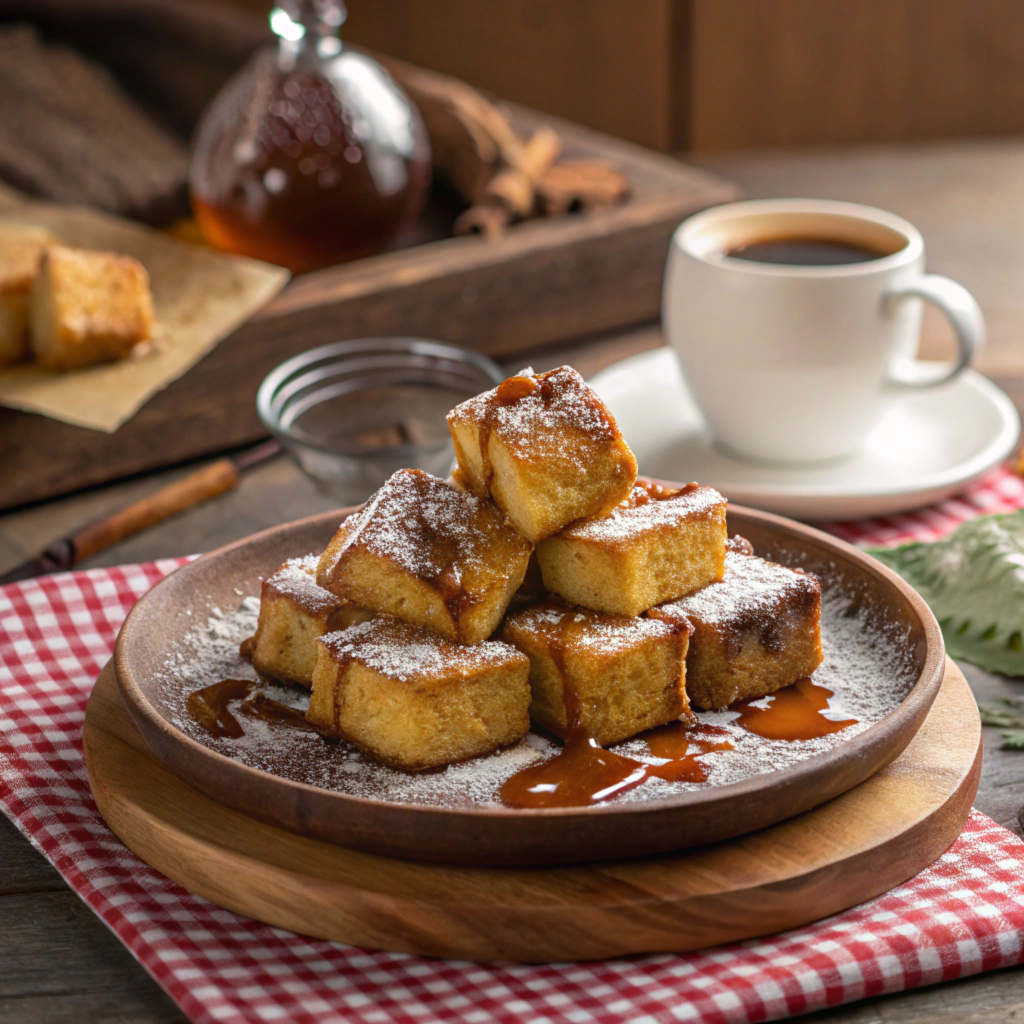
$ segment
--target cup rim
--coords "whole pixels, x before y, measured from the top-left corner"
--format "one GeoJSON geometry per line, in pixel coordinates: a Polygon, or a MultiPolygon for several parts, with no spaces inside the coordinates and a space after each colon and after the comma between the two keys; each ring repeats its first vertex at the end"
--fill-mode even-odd
{"type": "Polygon", "coordinates": [[[677,226],[672,238],[673,247],[690,258],[716,268],[756,276],[811,279],[847,278],[887,272],[914,262],[923,256],[924,244],[920,233],[908,220],[881,209],[861,204],[834,200],[789,198],[745,200],[713,206],[690,217],[677,226]],[[904,236],[905,244],[893,252],[864,262],[824,266],[762,263],[728,256],[714,250],[702,251],[695,246],[696,239],[708,231],[711,226],[733,218],[752,217],[767,214],[789,215],[812,214],[862,221],[904,236]]]}

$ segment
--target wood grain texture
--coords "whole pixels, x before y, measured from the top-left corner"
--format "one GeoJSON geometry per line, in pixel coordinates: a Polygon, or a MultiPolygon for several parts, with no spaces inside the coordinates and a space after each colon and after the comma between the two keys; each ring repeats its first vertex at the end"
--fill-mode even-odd
{"type": "MultiPolygon", "coordinates": [[[[1015,0],[703,0],[507,0],[500,4],[482,4],[474,0],[441,0],[428,6],[413,0],[382,0],[374,4],[353,5],[343,34],[348,39],[463,78],[494,93],[658,149],[690,149],[700,152],[770,146],[1018,134],[1024,127],[1024,94],[1019,87],[1018,70],[1024,55],[1024,8],[1015,0]]],[[[233,0],[250,9],[266,11],[264,0],[233,0]]]]}
{"type": "MultiPolygon", "coordinates": [[[[65,931],[64,905],[35,895],[62,890],[69,902],[78,902],[58,874],[13,826],[0,817],[0,916],[5,893],[31,894],[31,914],[3,917],[0,928],[14,949],[24,944],[39,966],[30,989],[18,981],[24,962],[20,957],[0,955],[0,991],[12,993],[0,999],[0,1019],[7,1024],[59,1024],[71,1020],[117,1021],[121,1024],[183,1024],[185,1017],[95,916],[84,910],[71,936],[65,931]],[[62,963],[87,956],[90,970],[63,977],[62,963]]],[[[309,481],[291,461],[283,457],[249,471],[238,488],[187,514],[123,542],[88,561],[92,567],[215,548],[259,529],[331,507],[329,500],[317,494],[309,481]]],[[[892,994],[805,1016],[800,1019],[819,1024],[987,1024],[1021,1019],[1024,1009],[1024,967],[898,994],[892,994]]],[[[181,473],[177,470],[55,502],[43,508],[0,517],[0,540],[11,546],[10,564],[88,518],[128,502],[181,473]]],[[[1019,834],[1018,812],[1024,804],[1024,762],[1020,754],[1000,749],[999,729],[984,729],[986,753],[975,807],[1019,834]]],[[[568,361],[591,373],[617,359],[661,342],[656,330],[614,337],[547,353],[557,363],[568,361]]],[[[978,701],[1018,694],[1021,684],[962,665],[978,701]]],[[[538,370],[550,368],[539,360],[538,370]]]]}
{"type": "Polygon", "coordinates": [[[5,967],[10,966],[14,970],[4,971],[0,985],[0,998],[11,998],[21,994],[59,994],[80,989],[89,990],[92,971],[120,942],[104,928],[105,938],[92,945],[80,941],[93,915],[91,910],[73,894],[65,890],[43,894],[0,897],[0,923],[5,937],[4,948],[5,967]],[[33,926],[38,915],[47,915],[54,924],[59,924],[55,937],[59,945],[54,952],[62,966],[61,974],[52,973],[45,959],[40,956],[40,948],[48,938],[33,926]],[[9,941],[16,935],[18,942],[9,941]]]}
{"type": "MultiPolygon", "coordinates": [[[[1024,366],[1018,327],[1022,317],[1021,215],[1024,207],[1023,143],[978,141],[920,146],[881,146],[709,158],[706,165],[734,178],[754,195],[809,194],[879,203],[913,219],[924,231],[932,268],[958,276],[979,296],[990,324],[990,347],[982,358],[999,362],[998,382],[1024,411],[1024,388],[1015,368],[1024,366]]],[[[24,963],[19,957],[0,956],[0,989],[13,994],[0,999],[0,1019],[9,1024],[97,1020],[144,1024],[186,1020],[95,916],[86,913],[71,941],[65,941],[63,908],[33,894],[32,914],[19,917],[28,932],[12,929],[8,917],[1,926],[10,943],[30,942],[41,969],[31,989],[14,983],[24,963]],[[68,958],[90,955],[90,949],[101,950],[86,974],[77,972],[62,985],[63,962],[68,958]]],[[[246,473],[239,487],[182,516],[126,540],[86,562],[87,566],[109,565],[211,549],[263,528],[332,507],[293,463],[283,457],[246,473]]],[[[897,994],[892,994],[805,1016],[800,1019],[819,1024],[987,1024],[1024,1020],[1024,967],[897,994]]],[[[0,572],[90,518],[119,507],[182,475],[179,468],[0,516],[0,572]]],[[[1024,755],[1000,749],[999,729],[985,729],[986,755],[975,807],[1019,834],[1018,813],[1024,803],[1024,755]]],[[[78,901],[39,853],[8,823],[0,819],[0,913],[4,892],[64,890],[69,901],[78,901]]],[[[657,330],[607,336],[522,357],[542,370],[567,361],[588,375],[621,358],[661,343],[657,330]]],[[[1018,695],[1021,683],[962,666],[978,700],[1018,695]]],[[[505,369],[518,370],[519,357],[505,369]]]]}
{"type": "Polygon", "coordinates": [[[924,726],[898,760],[843,796],[797,818],[733,841],[661,857],[560,868],[457,868],[376,857],[283,832],[209,800],[156,764],[121,704],[111,665],[104,670],[90,699],[85,728],[85,754],[94,796],[111,829],[139,856],[189,889],[225,907],[286,929],[362,946],[476,960],[561,961],[697,948],[791,928],[859,903],[914,875],[941,854],[962,830],[981,771],[981,727],[971,693],[960,671],[949,661],[942,689],[924,726]]]}
{"type": "MultiPolygon", "coordinates": [[[[929,269],[954,277],[976,294],[986,316],[990,338],[975,365],[1010,390],[1024,378],[1024,351],[1018,327],[1024,320],[1024,248],[1018,243],[1024,232],[1024,142],[1007,140],[803,150],[714,157],[702,160],[702,166],[735,182],[752,197],[791,195],[844,199],[889,209],[916,224],[924,234],[929,269]]],[[[183,379],[148,404],[120,433],[107,437],[24,414],[0,409],[0,508],[28,502],[33,492],[56,494],[197,457],[256,439],[259,429],[251,404],[232,404],[225,396],[225,378],[254,393],[257,378],[279,358],[307,347],[301,334],[257,343],[248,367],[246,345],[231,338],[183,379]],[[182,406],[190,410],[183,424],[182,406]]],[[[451,340],[473,343],[474,330],[484,339],[503,327],[487,324],[476,303],[494,304],[493,291],[449,294],[447,307],[424,303],[424,320],[447,317],[451,340]],[[466,332],[458,327],[466,316],[466,332]]],[[[927,358],[946,358],[953,348],[948,328],[940,315],[926,308],[921,350],[927,358]]],[[[551,311],[558,298],[545,290],[540,322],[553,315],[586,318],[588,304],[609,302],[606,297],[573,291],[565,303],[579,306],[578,313],[551,311]]],[[[567,350],[568,338],[559,345],[566,359],[584,359],[596,370],[591,348],[606,351],[602,362],[610,362],[620,353],[615,338],[567,350]]],[[[417,310],[403,303],[395,316],[415,325],[417,310]]],[[[339,308],[337,338],[341,336],[349,316],[339,308]]],[[[521,313],[512,308],[509,323],[522,327],[521,313]]],[[[535,341],[523,360],[538,361],[535,341]]]]}
{"type": "Polygon", "coordinates": [[[799,1017],[800,1024],[1007,1024],[1020,1021],[1024,1015],[1024,968],[1015,967],[924,988],[877,997],[799,1017]]]}
{"type": "Polygon", "coordinates": [[[1019,70],[1024,57],[1024,6],[1013,0],[796,0],[693,0],[689,149],[706,152],[734,148],[1019,134],[1024,127],[1024,93],[1019,86],[1019,70]]]}
{"type": "Polygon", "coordinates": [[[666,29],[683,0],[587,0],[586,4],[551,0],[504,0],[499,4],[464,0],[437,0],[427,6],[418,0],[388,0],[382,3],[352,5],[343,33],[346,39],[456,76],[497,95],[559,115],[656,149],[671,149],[673,141],[675,41],[666,29]]]}
{"type": "MultiPolygon", "coordinates": [[[[192,509],[186,515],[164,522],[118,543],[110,552],[83,561],[82,568],[177,556],[185,552],[209,551],[273,525],[334,508],[338,502],[323,494],[290,458],[282,456],[243,472],[237,487],[192,509]]],[[[163,486],[181,479],[195,466],[170,469],[0,515],[0,574],[43,549],[54,539],[74,533],[83,523],[101,518],[150,495],[163,486]]],[[[555,346],[503,361],[503,367],[509,375],[529,363],[540,373],[564,364],[574,365],[587,378],[618,359],[663,344],[658,329],[646,328],[636,331],[555,346]]]]}
{"type": "MultiPolygon", "coordinates": [[[[555,122],[567,157],[604,157],[619,166],[631,180],[634,195],[624,205],[598,213],[533,220],[513,227],[502,239],[456,238],[378,256],[298,277],[265,309],[154,398],[114,434],[106,434],[7,409],[0,410],[0,508],[10,508],[250,443],[265,434],[255,415],[255,392],[262,378],[284,359],[320,344],[357,337],[410,335],[451,342],[503,357],[541,346],[646,322],[658,315],[664,264],[672,231],[689,212],[739,195],[733,187],[713,175],[566,123],[555,122]]],[[[519,109],[515,119],[525,131],[540,124],[539,116],[519,109]]]]}

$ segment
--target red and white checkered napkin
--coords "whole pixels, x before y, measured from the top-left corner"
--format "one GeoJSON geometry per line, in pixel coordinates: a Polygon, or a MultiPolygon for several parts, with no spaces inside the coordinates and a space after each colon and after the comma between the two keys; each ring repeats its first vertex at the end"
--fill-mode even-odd
{"type": "MultiPolygon", "coordinates": [[[[105,826],[90,795],[82,754],[81,731],[88,693],[111,652],[117,629],[135,599],[186,559],[60,575],[0,588],[0,806],[194,1021],[421,1023],[434,1021],[557,1024],[693,1021],[729,1024],[776,1019],[873,995],[955,978],[1024,961],[1024,842],[976,811],[962,835],[942,858],[907,884],[852,910],[785,934],[689,954],[543,966],[469,964],[374,952],[301,937],[234,915],[188,893],[133,856],[105,826]]],[[[960,500],[897,519],[833,527],[849,539],[877,543],[913,536],[931,536],[984,509],[1024,506],[1024,482],[1000,471],[960,500]]]]}
{"type": "Polygon", "coordinates": [[[820,523],[816,525],[851,543],[869,546],[880,546],[915,540],[933,540],[948,533],[961,523],[980,514],[1012,510],[1024,506],[1024,478],[1006,468],[1001,466],[960,494],[937,504],[896,516],[847,522],[820,523]]]}

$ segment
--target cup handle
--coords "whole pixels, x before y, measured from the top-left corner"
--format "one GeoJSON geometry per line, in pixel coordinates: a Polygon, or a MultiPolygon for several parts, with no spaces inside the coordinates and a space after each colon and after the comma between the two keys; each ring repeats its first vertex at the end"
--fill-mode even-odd
{"type": "Polygon", "coordinates": [[[894,389],[919,389],[937,386],[951,381],[970,365],[977,350],[983,345],[985,337],[985,323],[980,307],[969,291],[958,283],[942,275],[927,274],[922,276],[908,286],[888,292],[883,300],[887,311],[893,311],[904,299],[914,297],[931,302],[946,316],[956,335],[959,351],[958,359],[948,371],[935,376],[905,377],[892,375],[887,386],[894,389]]]}

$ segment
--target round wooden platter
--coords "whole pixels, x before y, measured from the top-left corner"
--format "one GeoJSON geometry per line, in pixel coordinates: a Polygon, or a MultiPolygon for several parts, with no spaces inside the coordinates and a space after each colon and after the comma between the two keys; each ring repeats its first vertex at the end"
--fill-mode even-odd
{"type": "Polygon", "coordinates": [[[909,688],[904,699],[864,730],[779,772],[751,775],[726,785],[586,807],[523,809],[477,803],[446,805],[382,799],[324,788],[261,770],[191,737],[175,724],[171,701],[181,698],[180,674],[166,670],[180,642],[220,609],[236,607],[240,595],[258,593],[261,577],[297,552],[322,550],[349,509],[284,524],[210,553],[166,577],[136,603],[122,626],[114,652],[117,679],[124,706],[155,756],[170,772],[210,798],[247,815],[310,838],[383,856],[451,864],[501,866],[548,866],[649,856],[744,835],[821,805],[865,780],[900,754],[924,722],[942,681],[944,657],[941,631],[926,603],[899,577],[865,553],[821,531],[756,510],[729,507],[728,528],[745,536],[764,558],[805,568],[819,576],[823,594],[823,631],[834,630],[837,618],[857,613],[862,623],[861,642],[842,656],[853,658],[850,668],[891,688],[894,678],[909,688]],[[857,660],[876,644],[891,659],[886,666],[857,660]]]}
{"type": "Polygon", "coordinates": [[[156,762],[122,704],[112,665],[102,672],[88,705],[84,736],[86,761],[94,797],[109,826],[138,856],[197,895],[236,912],[291,931],[365,947],[462,959],[544,962],[690,950],[792,928],[865,901],[912,877],[942,854],[963,830],[981,771],[981,728],[975,701],[961,672],[947,659],[942,687],[923,726],[901,756],[864,782],[822,806],[761,831],[712,845],[644,859],[562,867],[463,867],[398,860],[346,849],[277,829],[217,803],[188,786],[156,762]]]}

